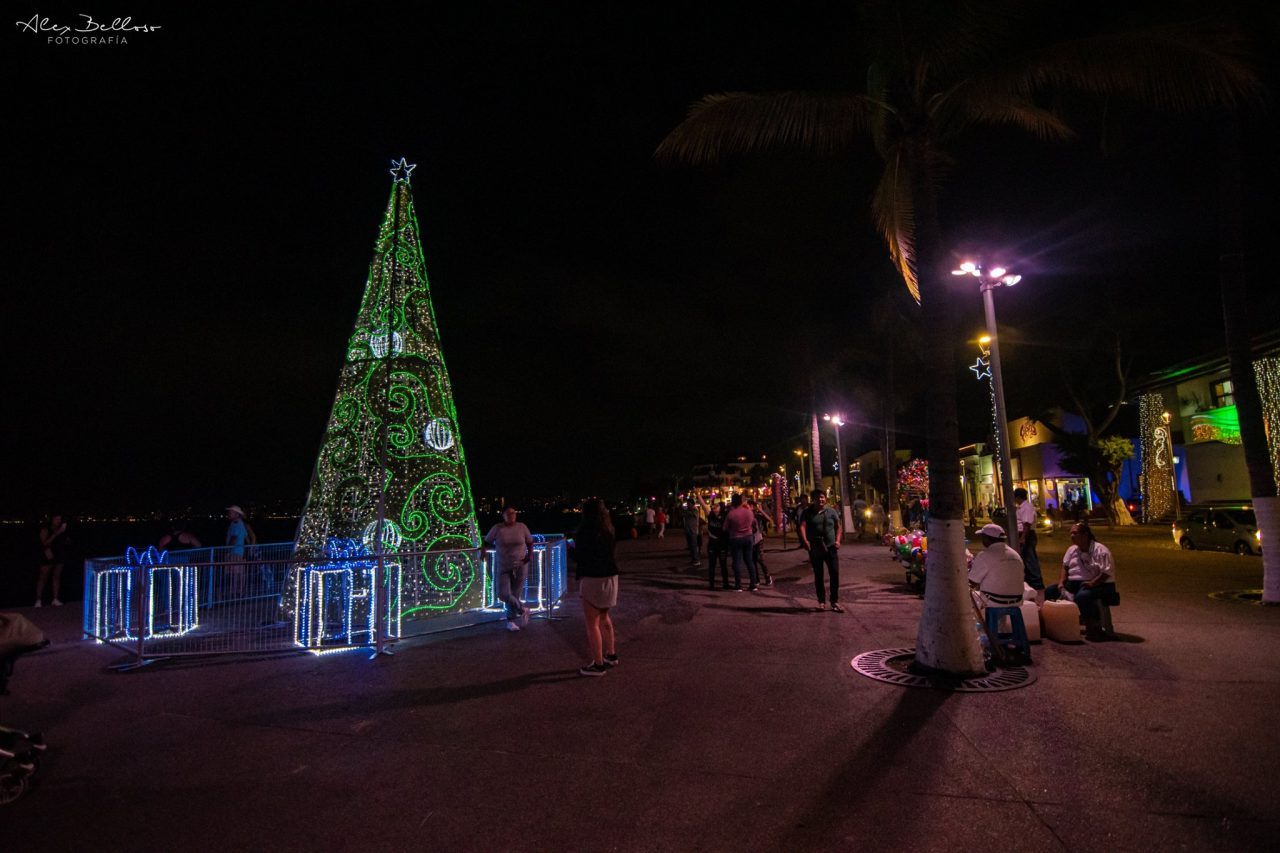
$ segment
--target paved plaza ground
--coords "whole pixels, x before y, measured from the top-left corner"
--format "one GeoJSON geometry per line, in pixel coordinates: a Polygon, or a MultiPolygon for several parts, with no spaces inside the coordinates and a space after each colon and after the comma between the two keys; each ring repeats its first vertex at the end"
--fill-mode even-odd
{"type": "MultiPolygon", "coordinates": [[[[778,584],[757,594],[707,591],[704,574],[689,571],[680,539],[621,543],[622,599],[615,613],[622,664],[603,678],[578,677],[584,645],[576,600],[559,621],[537,621],[515,635],[495,623],[400,644],[395,655],[372,661],[362,654],[170,662],[125,675],[105,671],[118,653],[78,640],[78,606],[22,611],[47,630],[56,645],[20,663],[0,719],[43,728],[52,744],[35,791],[0,812],[0,844],[7,851],[448,850],[646,851],[651,850],[1065,851],[1272,850],[1280,831],[1280,609],[1210,599],[1210,592],[1261,587],[1261,559],[1175,550],[1165,529],[1100,533],[1116,554],[1123,605],[1113,611],[1120,642],[1036,645],[1034,685],[1002,693],[966,694],[891,686],[855,673],[849,660],[864,651],[913,645],[921,603],[884,547],[853,543],[841,552],[844,614],[816,613],[808,566],[773,539],[766,557],[778,584]]],[[[1068,543],[1062,534],[1040,541],[1048,576],[1068,543]]]]}

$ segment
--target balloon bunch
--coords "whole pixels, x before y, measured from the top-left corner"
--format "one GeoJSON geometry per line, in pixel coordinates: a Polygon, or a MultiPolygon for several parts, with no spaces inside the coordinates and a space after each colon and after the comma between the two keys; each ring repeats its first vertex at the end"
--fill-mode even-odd
{"type": "Polygon", "coordinates": [[[922,531],[901,529],[886,537],[891,557],[900,561],[906,571],[906,581],[909,587],[923,589],[925,578],[925,564],[927,553],[927,537],[922,531]]]}
{"type": "Polygon", "coordinates": [[[890,537],[890,547],[891,555],[895,556],[907,567],[919,567],[922,572],[927,552],[927,536],[919,530],[907,531],[903,530],[890,537]]]}

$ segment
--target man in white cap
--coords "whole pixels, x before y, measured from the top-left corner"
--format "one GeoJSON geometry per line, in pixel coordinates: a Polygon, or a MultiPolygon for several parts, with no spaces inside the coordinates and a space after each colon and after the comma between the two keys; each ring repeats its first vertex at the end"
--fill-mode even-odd
{"type": "Polygon", "coordinates": [[[239,596],[244,594],[245,581],[244,572],[246,567],[240,562],[245,556],[245,546],[256,544],[256,537],[247,522],[243,510],[237,505],[232,505],[226,508],[226,517],[228,521],[228,528],[226,538],[226,548],[222,558],[228,563],[227,572],[232,594],[239,596]]]}
{"type": "Polygon", "coordinates": [[[968,577],[970,584],[977,588],[975,599],[984,613],[987,606],[1004,607],[1018,607],[1023,600],[1024,584],[1024,565],[1019,553],[1007,544],[1004,528],[996,524],[988,524],[976,531],[984,546],[984,550],[974,556],[968,577]]]}

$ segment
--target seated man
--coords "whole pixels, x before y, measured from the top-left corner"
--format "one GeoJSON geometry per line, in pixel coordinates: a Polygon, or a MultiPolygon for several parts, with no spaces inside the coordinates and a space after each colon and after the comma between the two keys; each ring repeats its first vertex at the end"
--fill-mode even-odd
{"type": "Polygon", "coordinates": [[[1072,543],[1063,558],[1063,566],[1059,583],[1050,586],[1046,591],[1046,600],[1056,600],[1062,597],[1074,600],[1080,612],[1081,620],[1085,626],[1086,638],[1092,641],[1107,640],[1108,636],[1101,626],[1099,601],[1111,603],[1115,600],[1115,574],[1113,557],[1108,548],[1097,541],[1087,522],[1080,521],[1072,526],[1070,534],[1072,543]]]}
{"type": "Polygon", "coordinates": [[[976,589],[973,597],[984,615],[986,606],[1005,607],[1017,607],[1022,604],[1024,588],[1024,567],[1020,554],[1006,543],[1006,534],[1002,527],[996,524],[988,524],[978,530],[977,534],[985,549],[973,557],[968,576],[969,582],[976,589]]]}

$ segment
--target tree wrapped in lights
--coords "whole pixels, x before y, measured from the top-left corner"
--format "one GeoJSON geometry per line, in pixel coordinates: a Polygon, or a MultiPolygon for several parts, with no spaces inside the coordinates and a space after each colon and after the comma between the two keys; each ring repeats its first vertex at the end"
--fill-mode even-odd
{"type": "Polygon", "coordinates": [[[1261,401],[1265,434],[1267,438],[1270,457],[1276,482],[1280,483],[1280,357],[1268,357],[1253,362],[1258,391],[1261,401]]]}
{"type": "Polygon", "coordinates": [[[912,459],[900,468],[898,474],[898,488],[901,501],[906,502],[915,498],[927,500],[929,493],[929,472],[927,460],[919,459],[912,459]]]}
{"type": "Polygon", "coordinates": [[[477,554],[465,552],[479,547],[477,525],[450,383],[441,351],[410,186],[411,164],[393,160],[391,196],[379,230],[359,312],[339,376],[337,392],[298,529],[295,547],[299,555],[324,560],[325,544],[336,537],[361,542],[370,554],[393,553],[403,578],[391,592],[390,605],[400,617],[421,610],[439,611],[481,606],[482,584],[477,584],[477,554]]]}
{"type": "Polygon", "coordinates": [[[1173,509],[1174,482],[1172,436],[1164,416],[1164,400],[1161,394],[1152,392],[1139,396],[1139,424],[1142,453],[1143,507],[1144,517],[1148,522],[1162,518],[1173,509]]]}

